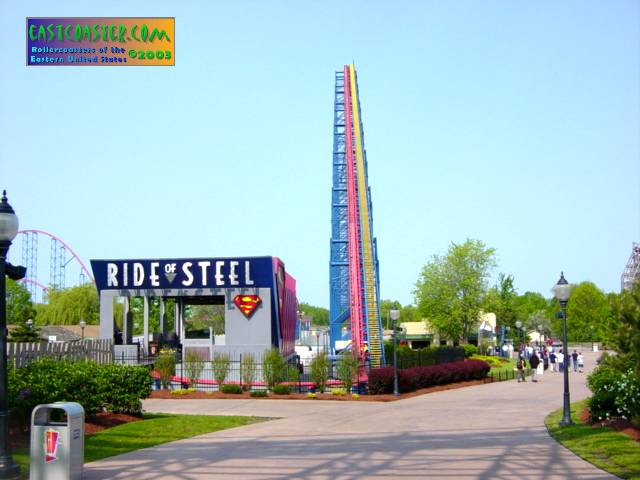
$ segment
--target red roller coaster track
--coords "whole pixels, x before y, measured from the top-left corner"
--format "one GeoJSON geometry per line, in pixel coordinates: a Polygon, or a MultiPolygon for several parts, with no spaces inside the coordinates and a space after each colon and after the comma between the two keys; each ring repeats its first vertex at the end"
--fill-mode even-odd
{"type": "MultiPolygon", "coordinates": [[[[60,238],[55,235],[45,231],[37,229],[29,229],[25,230],[20,230],[17,234],[27,234],[29,233],[42,234],[49,237],[62,244],[65,249],[76,259],[85,275],[90,279],[92,283],[96,283],[95,282],[94,278],[81,259],[69,245],[60,238]]],[[[35,280],[31,279],[29,283],[34,283],[41,288],[44,287],[35,280]]]]}

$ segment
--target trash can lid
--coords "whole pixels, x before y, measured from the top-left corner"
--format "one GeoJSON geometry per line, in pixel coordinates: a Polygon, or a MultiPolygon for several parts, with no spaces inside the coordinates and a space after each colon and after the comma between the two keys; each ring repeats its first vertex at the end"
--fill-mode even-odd
{"type": "Polygon", "coordinates": [[[32,418],[35,418],[36,413],[42,410],[61,409],[67,414],[68,419],[70,419],[84,416],[84,409],[80,403],[74,402],[56,402],[48,404],[42,404],[35,407],[32,414],[32,418]]]}

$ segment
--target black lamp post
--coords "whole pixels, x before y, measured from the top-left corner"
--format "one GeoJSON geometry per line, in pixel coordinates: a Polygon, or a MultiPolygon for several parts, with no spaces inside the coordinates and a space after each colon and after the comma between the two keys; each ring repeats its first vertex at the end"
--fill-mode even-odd
{"type": "Polygon", "coordinates": [[[563,374],[564,378],[563,411],[563,416],[560,425],[563,426],[567,426],[573,424],[571,419],[570,408],[569,378],[568,359],[568,345],[567,338],[566,315],[566,307],[571,292],[571,288],[564,276],[562,271],[561,276],[557,283],[552,289],[555,297],[559,302],[561,306],[563,324],[562,324],[564,364],[563,374]]]}
{"type": "Polygon", "coordinates": [[[395,396],[399,396],[398,378],[397,367],[397,333],[398,335],[397,321],[399,318],[400,314],[399,310],[390,310],[389,314],[392,321],[393,329],[393,360],[394,382],[394,387],[393,393],[395,396]]]}
{"type": "Polygon", "coordinates": [[[0,351],[0,472],[0,478],[5,479],[16,478],[21,470],[12,458],[9,437],[8,387],[7,370],[7,337],[8,333],[6,325],[6,273],[15,274],[16,267],[7,265],[6,258],[10,245],[17,234],[19,223],[18,218],[7,200],[6,191],[3,191],[0,203],[0,351]]]}

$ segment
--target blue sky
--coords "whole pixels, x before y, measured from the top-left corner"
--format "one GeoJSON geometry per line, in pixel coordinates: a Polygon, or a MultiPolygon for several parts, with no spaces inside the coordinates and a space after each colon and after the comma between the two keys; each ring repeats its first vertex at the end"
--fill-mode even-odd
{"type": "MultiPolygon", "coordinates": [[[[497,250],[498,272],[513,274],[518,292],[538,291],[547,296],[562,269],[570,282],[591,280],[606,291],[616,291],[633,242],[640,238],[640,6],[635,0],[514,2],[502,1],[295,2],[291,1],[3,2],[0,11],[0,181],[25,228],[40,228],[62,237],[84,259],[264,255],[279,255],[298,282],[299,300],[328,307],[331,166],[334,71],[354,60],[358,73],[374,210],[374,234],[378,237],[382,296],[409,304],[420,269],[434,254],[445,253],[450,243],[476,237],[497,250]],[[25,20],[27,16],[170,16],[176,17],[176,67],[25,67],[25,20]]],[[[46,262],[49,246],[40,244],[40,257],[46,262]]],[[[41,266],[38,277],[46,283],[48,270],[41,266]]]]}

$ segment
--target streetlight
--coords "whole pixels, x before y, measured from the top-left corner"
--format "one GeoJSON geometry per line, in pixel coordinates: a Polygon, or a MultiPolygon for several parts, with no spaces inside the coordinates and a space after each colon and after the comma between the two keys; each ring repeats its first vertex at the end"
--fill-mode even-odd
{"type": "Polygon", "coordinates": [[[538,324],[537,326],[537,330],[539,334],[539,347],[542,347],[544,335],[543,336],[544,328],[542,324],[538,324]]]}
{"type": "Polygon", "coordinates": [[[81,319],[79,323],[79,325],[81,329],[81,337],[83,341],[84,339],[84,330],[86,326],[87,325],[85,320],[83,319],[81,319]]]}
{"type": "Polygon", "coordinates": [[[400,316],[399,310],[392,309],[394,310],[390,310],[390,317],[392,321],[393,329],[393,360],[394,382],[394,388],[393,393],[395,396],[399,396],[398,380],[397,365],[397,334],[398,332],[396,323],[400,316]]]}
{"type": "Polygon", "coordinates": [[[563,426],[567,426],[573,424],[570,413],[569,373],[567,368],[568,352],[568,348],[566,324],[566,308],[569,297],[570,298],[571,288],[561,271],[561,276],[557,283],[552,289],[554,295],[561,305],[563,325],[563,341],[564,367],[563,371],[564,381],[563,406],[563,416],[560,425],[563,426]]]}
{"type": "Polygon", "coordinates": [[[18,477],[21,468],[13,461],[9,440],[9,427],[7,367],[7,339],[6,316],[6,277],[8,273],[11,277],[24,275],[24,269],[20,272],[20,267],[14,267],[6,262],[9,247],[17,234],[19,223],[18,218],[7,200],[6,191],[3,192],[0,202],[0,333],[0,347],[1,351],[0,358],[0,478],[5,479],[18,477]]]}
{"type": "Polygon", "coordinates": [[[521,332],[523,324],[522,323],[519,319],[515,324],[516,328],[520,331],[518,336],[522,337],[518,339],[521,341],[521,347],[523,343],[522,332],[521,332]]]}

